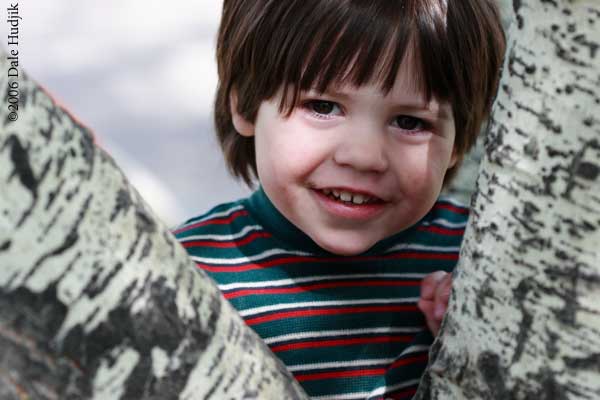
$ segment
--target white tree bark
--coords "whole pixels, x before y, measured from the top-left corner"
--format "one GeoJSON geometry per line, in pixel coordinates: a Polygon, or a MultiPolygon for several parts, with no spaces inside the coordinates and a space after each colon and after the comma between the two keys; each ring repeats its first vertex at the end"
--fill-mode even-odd
{"type": "Polygon", "coordinates": [[[449,311],[440,336],[432,348],[430,364],[415,399],[600,399],[600,25],[600,2],[596,0],[513,0],[515,19],[508,34],[509,43],[500,91],[495,106],[492,125],[486,137],[486,152],[478,181],[478,188],[455,277],[449,311]]]}
{"type": "MultiPolygon", "coordinates": [[[[304,399],[305,395],[283,365],[245,324],[205,274],[197,270],[185,251],[154,216],[109,157],[94,145],[92,135],[21,72],[18,81],[20,95],[18,121],[8,120],[8,103],[4,95],[0,109],[0,399],[304,399]]],[[[8,65],[5,53],[0,53],[0,89],[6,94],[8,65]]]]}

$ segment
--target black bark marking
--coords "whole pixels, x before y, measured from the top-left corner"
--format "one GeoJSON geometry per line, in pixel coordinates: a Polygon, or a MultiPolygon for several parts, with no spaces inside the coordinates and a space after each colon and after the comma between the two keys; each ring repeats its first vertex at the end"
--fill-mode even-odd
{"type": "Polygon", "coordinates": [[[80,137],[79,141],[81,149],[81,155],[85,161],[85,165],[88,166],[86,180],[89,180],[91,176],[94,169],[95,163],[95,158],[96,148],[93,142],[92,136],[84,132],[80,137]]]}
{"type": "Polygon", "coordinates": [[[71,248],[75,245],[79,238],[79,234],[76,230],[72,230],[65,238],[62,244],[53,250],[41,256],[38,260],[32,267],[30,271],[27,275],[25,279],[31,278],[43,263],[47,259],[60,254],[71,248]]]}
{"type": "Polygon", "coordinates": [[[24,147],[21,143],[20,139],[15,135],[10,135],[1,149],[3,151],[6,147],[10,146],[10,157],[14,167],[14,169],[9,178],[9,181],[16,176],[24,187],[30,192],[33,199],[32,203],[28,209],[23,214],[17,223],[16,228],[21,226],[31,213],[38,199],[38,190],[39,182],[32,169],[29,157],[29,148],[24,147]]]}
{"type": "Polygon", "coordinates": [[[548,331],[548,340],[545,344],[546,348],[546,350],[550,359],[554,359],[557,355],[559,350],[559,347],[557,346],[559,338],[560,338],[558,334],[552,331],[548,331]]]}
{"type": "Polygon", "coordinates": [[[115,205],[109,219],[112,223],[120,213],[126,214],[132,205],[132,200],[129,191],[124,188],[120,188],[116,195],[115,205]]]}
{"type": "Polygon", "coordinates": [[[150,237],[147,237],[145,242],[140,253],[140,255],[137,262],[141,262],[141,261],[149,256],[151,252],[153,245],[153,243],[150,237]]]}
{"type": "Polygon", "coordinates": [[[211,399],[218,388],[222,383],[224,378],[223,374],[220,374],[212,383],[211,387],[207,393],[202,399],[207,400],[211,399]]]}
{"type": "Polygon", "coordinates": [[[573,369],[589,371],[589,372],[593,371],[600,372],[600,353],[589,354],[587,357],[565,357],[564,360],[569,369],[573,369]]]}
{"type": "Polygon", "coordinates": [[[9,250],[11,246],[12,242],[11,240],[7,240],[1,244],[0,245],[0,252],[3,252],[9,250]]]}
{"type": "Polygon", "coordinates": [[[55,225],[58,220],[58,218],[62,215],[64,211],[64,207],[61,206],[55,213],[51,220],[48,224],[44,229],[40,237],[38,237],[38,241],[40,241],[44,239],[42,238],[48,234],[48,233],[55,225]]]}
{"type": "Polygon", "coordinates": [[[576,326],[576,319],[577,311],[580,307],[577,294],[579,280],[580,278],[580,265],[576,264],[574,269],[567,268],[565,271],[568,275],[569,281],[569,286],[564,294],[560,295],[560,296],[565,303],[563,309],[559,311],[557,316],[560,321],[569,326],[576,326]]]}
{"type": "Polygon", "coordinates": [[[568,174],[567,182],[567,186],[562,196],[567,199],[571,199],[571,194],[575,187],[579,186],[576,181],[575,177],[579,176],[589,180],[595,180],[600,172],[600,168],[597,166],[587,162],[583,161],[583,159],[588,148],[594,149],[598,149],[600,146],[596,140],[592,140],[592,141],[585,143],[581,150],[574,156],[570,166],[567,170],[568,174]]]}
{"type": "Polygon", "coordinates": [[[513,0],[513,9],[518,24],[518,28],[521,30],[524,26],[524,22],[523,18],[519,13],[520,8],[522,7],[522,3],[521,0],[513,0]]]}
{"type": "Polygon", "coordinates": [[[222,360],[224,352],[226,350],[224,345],[222,345],[217,352],[213,359],[211,364],[210,365],[206,374],[206,376],[210,377],[220,364],[222,360]]]}
{"type": "MultiPolygon", "coordinates": [[[[130,247],[126,260],[129,261],[133,256],[144,234],[152,234],[156,231],[157,227],[154,221],[148,213],[141,204],[135,203],[134,205],[136,209],[135,211],[136,221],[136,236],[130,247]]],[[[141,259],[149,253],[149,249],[144,249],[143,247],[142,252],[141,259]],[[144,256],[144,251],[146,253],[144,256]]]]}
{"type": "Polygon", "coordinates": [[[79,212],[76,220],[61,245],[45,254],[39,257],[38,261],[32,266],[28,274],[26,275],[25,280],[27,280],[32,277],[43,263],[47,259],[63,253],[74,246],[79,239],[78,228],[89,208],[93,195],[90,194],[84,202],[79,212]]]}
{"type": "Polygon", "coordinates": [[[519,209],[515,207],[511,210],[510,214],[515,220],[519,222],[519,225],[532,234],[537,234],[541,224],[531,219],[531,214],[528,214],[529,211],[526,204],[524,204],[522,217],[519,212],[519,209]]]}
{"type": "Polygon", "coordinates": [[[475,300],[476,308],[476,316],[481,319],[485,317],[485,313],[483,312],[483,308],[485,305],[487,299],[493,298],[494,292],[490,286],[491,278],[488,276],[481,286],[481,287],[476,293],[476,302],[475,300]]]}
{"type": "Polygon", "coordinates": [[[46,120],[50,122],[51,123],[56,122],[60,127],[63,123],[63,118],[66,114],[63,109],[59,107],[52,100],[52,103],[47,106],[41,106],[45,109],[46,113],[46,120]]]}
{"type": "Polygon", "coordinates": [[[511,399],[529,399],[552,400],[567,400],[571,398],[580,398],[580,396],[571,397],[566,395],[566,390],[576,392],[577,388],[566,388],[557,382],[556,378],[559,374],[547,367],[543,367],[536,373],[528,375],[525,379],[519,380],[513,392],[511,399]]]}
{"type": "Polygon", "coordinates": [[[123,263],[118,262],[110,271],[104,278],[101,282],[98,282],[101,274],[105,269],[101,266],[97,264],[93,266],[98,270],[91,279],[89,283],[82,293],[86,295],[90,298],[93,298],[103,292],[123,267],[123,263]]]}
{"type": "Polygon", "coordinates": [[[595,58],[599,47],[599,44],[595,42],[587,40],[585,35],[584,34],[580,34],[573,37],[573,41],[576,43],[589,49],[590,58],[595,58]]]}
{"type": "Polygon", "coordinates": [[[519,331],[516,338],[517,346],[516,346],[512,361],[513,364],[519,361],[525,348],[525,345],[529,337],[529,333],[531,329],[533,321],[533,316],[526,308],[524,303],[529,292],[533,290],[533,284],[527,280],[527,278],[520,282],[518,286],[513,291],[514,298],[522,314],[522,318],[519,327],[519,331]]]}
{"type": "Polygon", "coordinates": [[[49,192],[47,202],[45,208],[46,211],[48,211],[62,190],[64,186],[66,181],[65,179],[61,179],[59,184],[58,185],[55,190],[49,192]]]}
{"type": "Polygon", "coordinates": [[[554,7],[558,7],[558,5],[556,1],[554,0],[539,0],[542,2],[540,3],[546,4],[550,4],[554,6],[554,7]]]}
{"type": "Polygon", "coordinates": [[[548,39],[555,47],[555,55],[562,60],[567,63],[577,67],[592,68],[593,66],[586,62],[582,61],[577,58],[572,54],[573,52],[568,50],[562,45],[565,41],[566,35],[561,33],[560,37],[555,37],[555,35],[551,35],[548,39]]]}
{"type": "Polygon", "coordinates": [[[569,218],[563,218],[561,222],[563,226],[566,226],[570,235],[577,239],[583,239],[587,234],[595,232],[594,226],[590,224],[585,221],[579,223],[569,218]]]}
{"type": "Polygon", "coordinates": [[[490,352],[484,352],[478,357],[477,366],[485,383],[493,397],[499,399],[511,399],[511,394],[505,384],[506,380],[506,373],[505,368],[501,367],[500,358],[497,354],[490,352]]]}
{"type": "Polygon", "coordinates": [[[236,381],[238,381],[240,376],[241,376],[242,370],[242,366],[241,364],[237,364],[234,368],[234,370],[229,380],[225,383],[223,393],[227,393],[232,386],[233,386],[236,381]]]}
{"type": "Polygon", "coordinates": [[[552,119],[550,118],[548,114],[551,110],[545,110],[542,112],[538,112],[527,106],[519,102],[515,102],[515,106],[519,109],[527,112],[535,116],[542,125],[548,130],[553,132],[557,134],[562,134],[562,127],[553,123],[552,119]]]}
{"type": "Polygon", "coordinates": [[[593,181],[597,179],[600,174],[600,167],[594,164],[587,162],[581,162],[578,166],[576,173],[580,177],[589,180],[593,181]]]}
{"type": "Polygon", "coordinates": [[[529,77],[521,73],[517,72],[515,65],[520,65],[525,73],[525,74],[530,75],[535,74],[537,68],[535,64],[529,64],[524,61],[522,57],[518,56],[514,48],[511,51],[509,59],[509,74],[521,78],[523,84],[527,87],[532,87],[528,81],[529,77]]]}
{"type": "Polygon", "coordinates": [[[56,166],[55,175],[56,177],[60,177],[64,168],[67,157],[67,155],[64,151],[60,150],[57,152],[56,159],[56,166]]]}
{"type": "Polygon", "coordinates": [[[78,194],[80,190],[80,186],[77,186],[70,191],[66,193],[65,198],[66,201],[69,202],[78,194]]]}
{"type": "Polygon", "coordinates": [[[49,124],[47,129],[41,128],[39,130],[40,135],[46,139],[46,143],[49,143],[52,137],[52,134],[54,130],[54,126],[53,121],[49,120],[48,121],[49,124]]]}
{"type": "Polygon", "coordinates": [[[566,158],[570,157],[572,153],[557,149],[554,148],[550,146],[546,146],[548,156],[553,158],[555,157],[559,157],[566,158]]]}

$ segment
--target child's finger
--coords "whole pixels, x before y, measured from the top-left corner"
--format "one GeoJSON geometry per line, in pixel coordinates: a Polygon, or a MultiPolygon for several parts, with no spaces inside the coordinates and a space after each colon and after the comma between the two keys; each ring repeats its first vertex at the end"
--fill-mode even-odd
{"type": "Polygon", "coordinates": [[[434,313],[434,307],[435,305],[433,301],[421,299],[418,303],[418,307],[425,316],[426,324],[429,329],[435,337],[439,329],[439,322],[433,317],[434,313]]]}
{"type": "Polygon", "coordinates": [[[443,271],[437,271],[427,275],[422,281],[421,284],[421,293],[420,295],[422,299],[429,300],[434,300],[436,290],[439,284],[439,283],[449,274],[443,271]]]}
{"type": "Polygon", "coordinates": [[[446,311],[448,304],[452,286],[452,276],[448,273],[439,283],[436,289],[435,294],[435,298],[434,302],[435,306],[434,311],[434,318],[441,321],[446,311]]]}
{"type": "Polygon", "coordinates": [[[434,307],[435,305],[433,301],[425,300],[421,299],[418,303],[418,306],[422,313],[424,314],[427,327],[434,336],[439,332],[440,322],[433,317],[434,313],[434,307]]]}

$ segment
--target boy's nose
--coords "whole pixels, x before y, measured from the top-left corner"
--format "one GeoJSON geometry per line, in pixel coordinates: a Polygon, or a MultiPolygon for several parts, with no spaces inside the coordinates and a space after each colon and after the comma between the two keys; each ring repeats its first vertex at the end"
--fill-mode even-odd
{"type": "Polygon", "coordinates": [[[334,155],[334,161],[338,164],[344,166],[348,166],[362,172],[384,172],[388,167],[388,162],[385,150],[384,138],[379,134],[359,133],[351,132],[337,148],[334,155]]]}

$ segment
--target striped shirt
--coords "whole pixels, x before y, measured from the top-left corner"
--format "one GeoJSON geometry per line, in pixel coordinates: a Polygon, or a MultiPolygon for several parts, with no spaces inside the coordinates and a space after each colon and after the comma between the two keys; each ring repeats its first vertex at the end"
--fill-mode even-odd
{"type": "Polygon", "coordinates": [[[414,393],[427,362],[432,337],[425,325],[424,318],[417,308],[420,281],[426,274],[439,270],[451,271],[456,263],[468,214],[466,208],[449,200],[438,200],[430,212],[413,227],[379,242],[368,251],[358,256],[339,256],[325,251],[284,217],[273,205],[260,188],[248,198],[216,206],[208,212],[187,221],[175,230],[175,234],[197,265],[214,279],[225,296],[278,357],[282,360],[313,399],[410,399],[414,393]]]}

